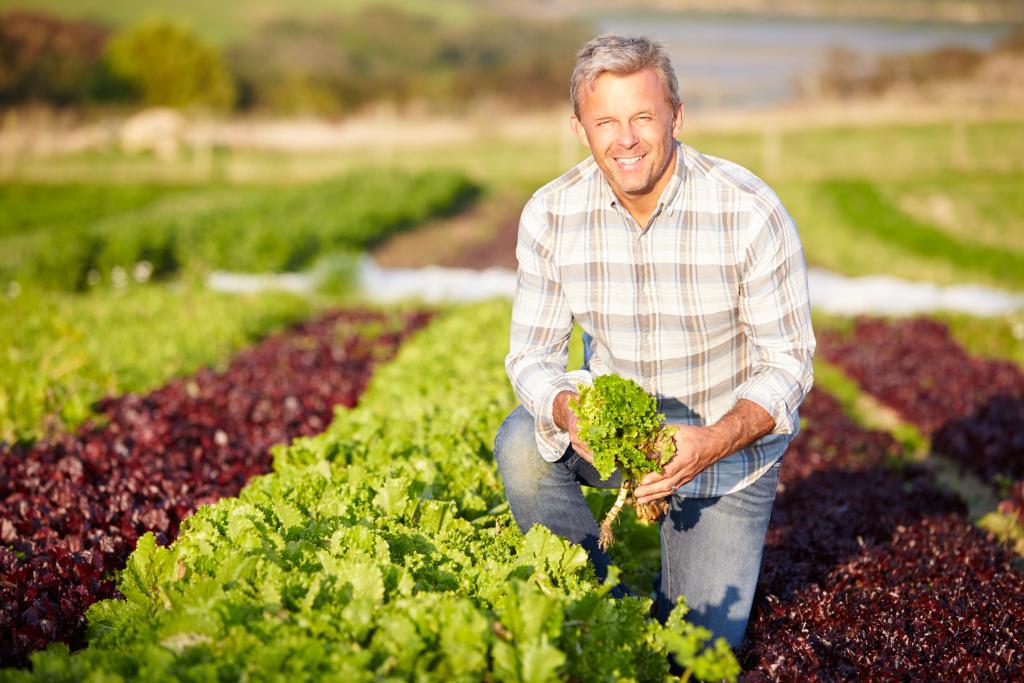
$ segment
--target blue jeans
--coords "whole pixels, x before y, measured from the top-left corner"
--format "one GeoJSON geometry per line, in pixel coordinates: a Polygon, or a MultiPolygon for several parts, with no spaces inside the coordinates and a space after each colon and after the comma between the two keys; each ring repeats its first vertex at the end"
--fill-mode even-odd
{"type": "MultiPolygon", "coordinates": [[[[740,491],[715,498],[687,498],[672,495],[669,514],[661,521],[661,578],[657,593],[658,618],[664,621],[679,595],[685,595],[690,609],[687,620],[710,629],[714,635],[724,637],[734,649],[741,644],[748,621],[761,564],[765,535],[775,496],[781,460],[758,480],[740,491]]],[[[594,467],[569,448],[561,459],[551,464],[542,458],[535,444],[533,416],[520,405],[504,420],[497,434],[494,453],[516,523],[524,533],[536,523],[587,549],[599,580],[605,579],[610,560],[598,546],[599,527],[584,499],[581,485],[618,489],[620,482],[619,472],[602,482],[594,467]]]]}

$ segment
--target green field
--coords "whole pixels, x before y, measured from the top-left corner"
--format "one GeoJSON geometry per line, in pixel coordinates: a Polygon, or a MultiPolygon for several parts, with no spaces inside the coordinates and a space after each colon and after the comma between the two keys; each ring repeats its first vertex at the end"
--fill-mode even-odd
{"type": "MultiPolygon", "coordinates": [[[[775,188],[797,222],[809,262],[851,275],[882,273],[945,284],[971,282],[1012,289],[1024,288],[1021,265],[1024,251],[1024,205],[1017,188],[1024,186],[1024,121],[989,121],[985,122],[865,125],[858,127],[815,127],[778,131],[753,127],[748,131],[683,134],[682,139],[702,151],[741,163],[763,177],[775,188]]],[[[127,157],[113,152],[95,152],[42,161],[25,159],[14,177],[50,182],[102,177],[124,182],[130,179],[197,184],[205,181],[253,183],[288,178],[307,181],[343,173],[364,165],[368,154],[374,165],[430,170],[443,158],[444,165],[459,169],[484,188],[485,192],[512,192],[524,197],[584,155],[584,149],[548,125],[535,136],[503,136],[484,127],[473,142],[423,139],[422,145],[397,149],[387,143],[384,124],[379,138],[373,136],[346,152],[295,154],[247,151],[221,152],[213,165],[187,156],[170,165],[148,156],[127,157]]]]}
{"type": "MultiPolygon", "coordinates": [[[[510,310],[508,302],[489,302],[444,316],[406,343],[395,360],[381,367],[356,409],[339,412],[326,433],[274,449],[274,472],[252,479],[239,496],[203,506],[184,523],[173,547],[159,547],[150,533],[141,538],[118,584],[126,599],[98,602],[89,611],[89,647],[72,657],[62,643],[32,655],[33,671],[3,670],[1,680],[254,680],[284,672],[295,681],[453,680],[549,681],[558,680],[667,680],[669,652],[690,678],[735,680],[740,668],[723,638],[711,645],[709,631],[682,621],[685,608],[677,607],[666,625],[646,619],[652,600],[641,590],[636,597],[605,600],[616,581],[598,582],[584,550],[537,526],[524,536],[514,525],[489,451],[496,428],[515,402],[501,363],[510,310]]],[[[623,524],[635,529],[635,518],[626,514],[623,524]]]]}
{"type": "Polygon", "coordinates": [[[1024,289],[1024,206],[1016,189],[1024,185],[1024,122],[993,121],[958,124],[900,124],[701,136],[691,142],[703,151],[737,161],[765,177],[777,191],[798,225],[810,263],[851,275],[881,273],[944,284],[971,282],[1011,289],[1024,289]],[[947,213],[939,217],[921,205],[940,190],[947,213]],[[766,155],[766,136],[773,140],[776,152],[766,155]]]}
{"type": "Polygon", "coordinates": [[[459,173],[378,170],[309,184],[233,186],[224,185],[75,183],[59,184],[8,183],[0,186],[0,327],[5,330],[0,356],[0,441],[31,440],[74,427],[92,414],[91,405],[104,395],[151,389],[171,377],[224,361],[236,350],[284,324],[310,316],[326,299],[280,294],[237,296],[206,291],[201,281],[210,268],[264,272],[309,268],[317,261],[334,298],[344,297],[351,255],[394,233],[418,225],[432,216],[459,209],[477,190],[459,173]]]}
{"type": "MultiPolygon", "coordinates": [[[[11,274],[33,263],[86,277],[75,251],[82,235],[116,236],[105,253],[126,252],[127,292],[109,286],[111,261],[98,259],[101,283],[84,294],[47,293],[29,277],[17,280],[21,296],[4,303],[2,322],[15,331],[5,346],[4,394],[0,398],[0,439],[40,435],[44,425],[71,426],[89,413],[87,405],[108,391],[141,390],[204,363],[215,362],[277,321],[308,313],[308,303],[252,299],[235,307],[232,296],[203,294],[191,284],[180,294],[163,284],[135,284],[131,266],[147,249],[147,234],[173,239],[190,234],[209,240],[209,227],[224,230],[226,250],[206,252],[198,267],[181,270],[189,283],[208,266],[284,269],[297,252],[307,266],[320,250],[298,249],[302,225],[314,234],[353,201],[332,178],[365,171],[368,157],[380,178],[436,169],[440,159],[482,189],[481,202],[500,194],[524,197],[584,154],[583,148],[546,128],[538,136],[510,138],[484,130],[474,142],[430,141],[398,151],[373,138],[347,152],[296,154],[218,150],[213,163],[186,154],[173,162],[106,151],[24,160],[0,187],[0,271],[9,273],[0,289],[11,294],[11,274]],[[180,326],[194,314],[215,328],[213,345],[194,345],[180,326]],[[154,324],[159,326],[161,344],[152,344],[154,324]]],[[[809,263],[852,275],[879,273],[940,283],[972,282],[1024,291],[1024,214],[1019,189],[1024,183],[1024,122],[971,122],[955,134],[952,124],[863,126],[768,133],[760,130],[684,135],[683,139],[705,152],[732,159],[763,175],[776,189],[798,223],[809,263]],[[970,142],[967,166],[949,141],[958,134],[970,142]],[[776,156],[766,155],[765,135],[775,135],[776,156]]],[[[1024,362],[1024,322],[1019,315],[985,319],[962,315],[946,316],[957,336],[975,352],[1024,362]]],[[[428,212],[416,209],[401,223],[405,228],[464,199],[456,182],[428,212]]],[[[382,202],[370,199],[363,213],[379,220],[382,202]]],[[[174,284],[180,276],[170,268],[164,275],[174,284]]],[[[376,239],[372,231],[357,247],[376,239]]]]}
{"type": "MultiPolygon", "coordinates": [[[[239,496],[204,508],[184,524],[177,544],[166,550],[144,537],[120,580],[126,600],[98,603],[90,614],[90,648],[72,658],[60,644],[34,656],[37,676],[54,680],[242,678],[271,671],[309,680],[437,678],[542,678],[558,669],[581,681],[612,671],[661,674],[667,650],[683,655],[696,644],[646,620],[645,600],[606,601],[580,550],[538,529],[523,537],[517,533],[489,455],[497,426],[515,402],[501,363],[507,347],[507,301],[451,309],[404,346],[395,362],[381,368],[357,409],[341,411],[325,434],[276,448],[273,473],[253,480],[239,496]],[[374,631],[371,646],[325,650],[322,640],[356,644],[374,631]]],[[[398,144],[388,137],[395,125],[418,131],[416,122],[387,120],[344,149],[300,153],[228,149],[184,150],[172,160],[110,148],[50,156],[0,156],[0,442],[29,442],[75,428],[94,416],[93,403],[104,396],[146,391],[205,366],[222,367],[235,352],[274,331],[333,306],[360,303],[347,279],[354,256],[395,235],[481,202],[522,199],[587,154],[576,141],[546,122],[516,133],[501,108],[471,114],[459,123],[469,134],[398,144]],[[307,295],[217,293],[203,285],[211,270],[294,272],[326,267],[335,267],[327,288],[307,295]]],[[[768,180],[796,220],[809,263],[849,275],[883,274],[941,284],[974,283],[1024,292],[1024,119],[834,125],[758,122],[726,132],[702,128],[699,111],[681,139],[706,153],[736,161],[768,180]]],[[[122,26],[155,16],[178,17],[221,48],[253,36],[260,26],[282,16],[308,20],[386,5],[455,26],[475,22],[487,5],[469,0],[313,0],[304,3],[263,0],[241,3],[98,0],[0,0],[0,9],[35,9],[122,26]]],[[[1024,364],[1024,311],[998,316],[936,313],[970,353],[1024,364]]],[[[817,361],[816,379],[858,423],[891,431],[911,455],[928,451],[927,439],[906,424],[884,424],[885,416],[839,368],[817,361]]],[[[627,584],[644,592],[658,563],[657,527],[639,528],[631,512],[612,554],[627,584]]],[[[844,328],[852,320],[815,311],[815,329],[844,328]]],[[[587,498],[596,515],[611,505],[608,492],[592,491],[587,498]]],[[[570,367],[581,364],[580,328],[571,339],[570,367]]],[[[509,223],[491,215],[494,231],[509,223]]]]}

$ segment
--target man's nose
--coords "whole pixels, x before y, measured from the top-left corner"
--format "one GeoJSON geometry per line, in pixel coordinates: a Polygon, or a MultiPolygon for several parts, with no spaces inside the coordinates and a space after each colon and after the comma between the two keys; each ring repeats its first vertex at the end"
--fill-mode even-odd
{"type": "Polygon", "coordinates": [[[639,140],[635,127],[631,124],[626,125],[621,127],[619,137],[618,144],[623,147],[628,148],[634,146],[639,140]]]}

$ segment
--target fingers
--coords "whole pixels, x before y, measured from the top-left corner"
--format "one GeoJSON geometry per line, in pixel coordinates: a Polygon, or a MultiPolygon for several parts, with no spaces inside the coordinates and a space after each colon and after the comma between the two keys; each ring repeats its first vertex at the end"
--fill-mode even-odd
{"type": "Polygon", "coordinates": [[[637,488],[638,492],[642,488],[664,479],[666,475],[652,471],[641,479],[637,488]]]}
{"type": "Polygon", "coordinates": [[[697,473],[684,470],[679,472],[662,474],[652,473],[644,477],[634,491],[634,496],[638,503],[648,503],[668,496],[674,493],[676,489],[693,479],[697,473]]]}
{"type": "Polygon", "coordinates": [[[571,444],[575,452],[590,464],[593,464],[593,455],[583,443],[577,439],[572,439],[571,444]]]}
{"type": "Polygon", "coordinates": [[[680,484],[675,482],[676,477],[672,477],[646,486],[639,486],[634,491],[634,496],[637,502],[642,504],[652,502],[670,496],[680,484]]]}

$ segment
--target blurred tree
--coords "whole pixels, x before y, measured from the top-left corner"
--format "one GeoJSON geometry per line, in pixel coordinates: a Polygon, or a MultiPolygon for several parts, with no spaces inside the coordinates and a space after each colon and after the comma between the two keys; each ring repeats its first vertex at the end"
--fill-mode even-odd
{"type": "Polygon", "coordinates": [[[133,86],[146,104],[179,107],[197,105],[218,108],[230,108],[235,101],[236,91],[231,77],[216,49],[203,43],[191,30],[181,24],[160,20],[139,24],[117,35],[110,41],[107,51],[111,72],[133,86]]]}
{"type": "Polygon", "coordinates": [[[0,104],[7,105],[26,102],[47,102],[59,105],[79,103],[91,99],[103,88],[104,78],[103,50],[109,31],[103,26],[86,22],[71,22],[44,15],[24,12],[12,12],[0,16],[0,104]]]}

